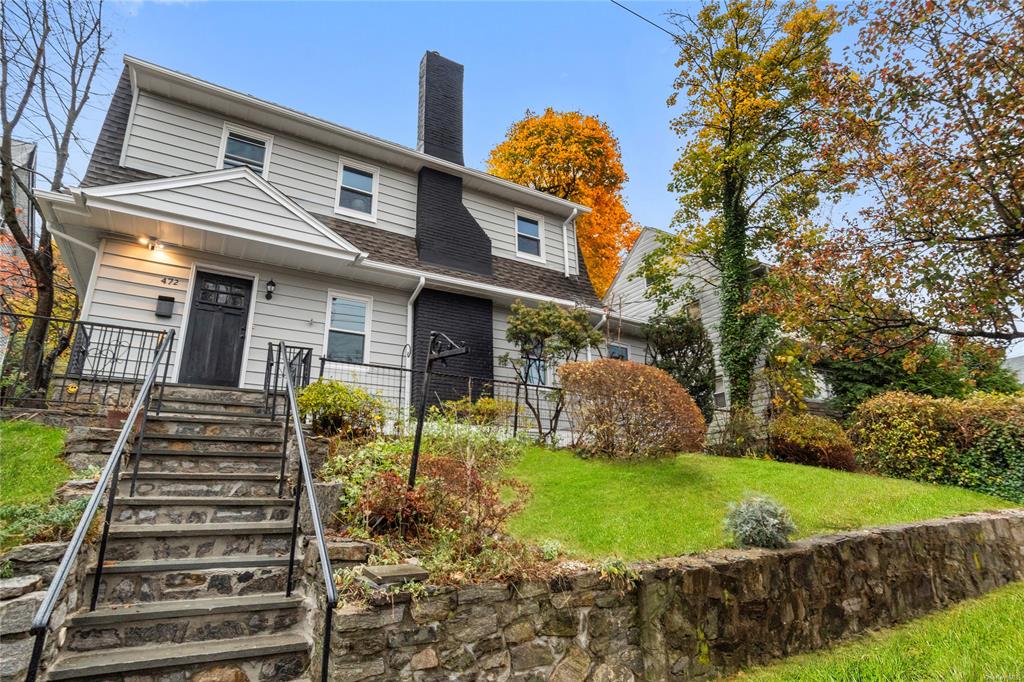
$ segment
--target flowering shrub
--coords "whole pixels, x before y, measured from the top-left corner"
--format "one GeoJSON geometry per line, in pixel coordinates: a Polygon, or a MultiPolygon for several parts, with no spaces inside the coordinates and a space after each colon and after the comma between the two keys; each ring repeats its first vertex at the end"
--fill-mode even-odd
{"type": "Polygon", "coordinates": [[[313,427],[318,433],[331,436],[336,435],[352,439],[372,437],[379,433],[383,424],[386,405],[382,399],[360,388],[351,386],[341,381],[329,380],[320,380],[307,386],[300,391],[297,402],[301,416],[311,418],[313,427]]]}
{"type": "Polygon", "coordinates": [[[737,504],[730,504],[724,524],[725,530],[731,534],[736,545],[742,547],[785,548],[789,543],[789,536],[797,530],[787,510],[769,497],[749,497],[737,504]]]}
{"type": "Polygon", "coordinates": [[[619,458],[649,457],[702,448],[706,429],[704,419],[691,397],[668,373],[655,367],[622,360],[605,359],[589,362],[569,363],[558,368],[574,433],[574,446],[584,452],[619,458]]]}
{"type": "Polygon", "coordinates": [[[841,425],[824,417],[803,413],[797,414],[783,414],[771,421],[768,428],[770,451],[773,457],[781,461],[852,471],[857,467],[852,444],[841,425]]]}
{"type": "Polygon", "coordinates": [[[858,459],[865,467],[885,475],[929,482],[952,484],[998,495],[1011,500],[1024,502],[1024,397],[1017,395],[1003,395],[976,393],[963,400],[925,397],[906,393],[893,392],[880,395],[861,404],[854,413],[851,433],[858,459]]]}

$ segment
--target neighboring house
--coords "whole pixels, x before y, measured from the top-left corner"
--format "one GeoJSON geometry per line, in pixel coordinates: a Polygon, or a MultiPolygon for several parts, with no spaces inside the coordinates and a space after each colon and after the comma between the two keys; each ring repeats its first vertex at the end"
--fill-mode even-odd
{"type": "Polygon", "coordinates": [[[361,364],[422,368],[429,332],[440,331],[472,348],[468,355],[451,359],[445,371],[482,378],[513,379],[512,369],[499,366],[496,358],[512,350],[504,338],[510,305],[518,300],[587,307],[596,325],[602,312],[579,253],[574,220],[588,208],[464,166],[462,145],[462,66],[430,51],[421,60],[417,149],[412,149],[128,56],[82,185],[61,193],[37,193],[83,300],[82,320],[154,329],[172,328],[177,332],[171,381],[193,384],[263,388],[268,345],[279,341],[313,350],[315,377],[320,357],[339,377],[367,378],[361,364]]]}
{"type": "MultiPolygon", "coordinates": [[[[6,309],[9,313],[11,302],[34,296],[30,272],[18,246],[6,225],[0,220],[0,294],[8,299],[6,309]]],[[[12,160],[16,169],[15,173],[21,182],[14,185],[15,207],[23,228],[29,236],[35,237],[36,216],[22,185],[31,189],[35,187],[36,144],[12,140],[12,160]]]]}
{"type": "Polygon", "coordinates": [[[1006,358],[1003,364],[1008,369],[1015,374],[1020,381],[1024,383],[1024,355],[1019,355],[1006,358]]]}
{"type": "MultiPolygon", "coordinates": [[[[624,336],[638,361],[648,361],[643,354],[645,346],[642,341],[642,327],[655,312],[656,302],[647,298],[647,285],[643,278],[634,277],[643,262],[643,258],[657,247],[659,236],[670,234],[661,230],[648,227],[643,229],[625,258],[604,299],[606,308],[623,320],[622,324],[628,330],[629,336],[624,336]]],[[[693,316],[701,319],[715,349],[716,378],[715,393],[716,417],[711,429],[720,428],[729,409],[728,380],[722,368],[719,354],[720,344],[719,328],[721,319],[721,308],[718,271],[706,261],[696,260],[687,266],[676,282],[681,283],[684,278],[689,279],[695,290],[695,299],[678,301],[667,311],[673,314],[684,308],[693,316]]],[[[764,381],[756,381],[752,403],[755,413],[764,415],[769,405],[769,393],[764,381]]],[[[820,381],[817,395],[807,401],[809,409],[818,412],[826,412],[827,387],[820,381]]]]}

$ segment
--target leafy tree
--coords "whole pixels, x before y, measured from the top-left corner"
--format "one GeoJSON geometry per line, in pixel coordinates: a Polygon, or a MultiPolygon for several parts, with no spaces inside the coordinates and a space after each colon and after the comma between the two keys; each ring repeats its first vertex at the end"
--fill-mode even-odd
{"type": "Polygon", "coordinates": [[[619,143],[607,125],[598,118],[575,111],[559,113],[548,107],[542,115],[527,111],[525,117],[511,126],[505,139],[492,150],[487,162],[489,171],[498,176],[589,207],[592,213],[577,220],[577,231],[580,245],[590,277],[599,296],[603,295],[619,268],[621,254],[631,246],[639,232],[622,198],[622,187],[628,178],[622,164],[619,143]]]}
{"type": "MultiPolygon", "coordinates": [[[[58,294],[55,275],[58,269],[57,256],[47,223],[41,218],[35,228],[17,209],[14,199],[15,187],[27,195],[32,209],[42,218],[42,214],[29,186],[17,175],[12,146],[16,131],[41,138],[53,153],[53,165],[46,184],[51,191],[62,190],[72,147],[80,142],[76,128],[78,120],[92,97],[95,77],[103,62],[109,35],[104,26],[101,2],[54,2],[50,0],[6,0],[0,4],[0,155],[0,204],[3,224],[19,248],[34,285],[34,319],[24,339],[25,365],[29,373],[25,380],[32,391],[44,388],[59,352],[50,349],[46,338],[49,328],[46,318],[53,314],[58,294]]],[[[70,325],[56,345],[61,351],[69,342],[70,325]]]]}
{"type": "Polygon", "coordinates": [[[804,225],[778,242],[778,267],[772,274],[765,310],[776,314],[783,324],[814,339],[868,355],[928,341],[935,334],[1007,344],[1024,336],[1020,315],[1024,307],[1024,135],[1024,12],[1018,0],[893,0],[886,3],[859,1],[847,10],[847,18],[862,25],[849,63],[832,69],[822,83],[821,104],[833,112],[820,121],[827,164],[865,197],[863,210],[836,225],[804,225]]]}
{"type": "Polygon", "coordinates": [[[754,254],[773,239],[776,228],[808,215],[817,206],[819,191],[828,186],[829,178],[817,156],[819,143],[815,122],[821,111],[814,94],[814,81],[831,59],[828,41],[839,25],[832,9],[819,9],[813,0],[780,3],[773,0],[731,0],[707,3],[694,15],[670,14],[679,31],[678,75],[668,104],[674,108],[681,100],[682,109],[671,122],[673,130],[686,141],[675,167],[671,189],[679,193],[680,207],[673,222],[680,234],[665,240],[646,258],[640,274],[649,281],[649,294],[663,301],[663,307],[692,294],[693,283],[686,277],[677,283],[681,265],[695,259],[707,261],[718,271],[722,312],[720,354],[733,408],[750,406],[755,369],[772,335],[772,322],[748,307],[756,266],[754,254]]]}
{"type": "Polygon", "coordinates": [[[647,355],[653,365],[665,371],[687,390],[701,412],[706,423],[710,423],[714,415],[715,369],[712,343],[702,323],[684,311],[671,315],[663,314],[652,317],[645,328],[647,355]]]}
{"type": "Polygon", "coordinates": [[[829,357],[818,363],[833,393],[833,403],[845,413],[849,413],[861,403],[877,395],[891,391],[901,391],[939,398],[963,398],[977,390],[1005,393],[1018,393],[1022,387],[1010,371],[1001,366],[1002,353],[976,343],[965,347],[929,341],[915,348],[904,348],[880,355],[857,359],[829,357]]]}
{"type": "Polygon", "coordinates": [[[576,361],[588,348],[600,345],[603,338],[600,332],[592,327],[586,310],[579,308],[566,310],[549,301],[533,307],[517,302],[512,305],[505,337],[518,351],[518,358],[508,352],[498,358],[499,364],[513,369],[522,388],[525,404],[535,419],[539,441],[544,442],[554,437],[564,406],[564,397],[558,388],[544,388],[540,385],[550,383],[551,375],[559,364],[576,361]],[[542,407],[543,402],[549,403],[549,409],[545,411],[542,407]]]}

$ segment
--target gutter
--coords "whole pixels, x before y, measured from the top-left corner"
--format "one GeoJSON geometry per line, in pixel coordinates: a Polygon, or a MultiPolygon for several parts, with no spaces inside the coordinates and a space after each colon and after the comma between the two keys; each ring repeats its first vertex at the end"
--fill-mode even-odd
{"type": "Polygon", "coordinates": [[[573,208],[572,212],[566,220],[562,224],[563,257],[564,265],[564,276],[568,278],[570,275],[568,245],[568,226],[570,222],[574,222],[579,212],[577,208],[573,208]]]}

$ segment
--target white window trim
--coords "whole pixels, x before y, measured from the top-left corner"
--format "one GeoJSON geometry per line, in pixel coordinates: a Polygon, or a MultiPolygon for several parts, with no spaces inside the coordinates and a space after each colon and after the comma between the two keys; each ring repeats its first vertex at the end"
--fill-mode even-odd
{"type": "Polygon", "coordinates": [[[344,157],[339,157],[334,204],[334,213],[365,222],[376,223],[379,203],[379,189],[380,171],[379,167],[357,161],[344,157]],[[342,186],[343,171],[345,167],[373,174],[372,191],[372,209],[370,214],[357,211],[340,206],[340,198],[342,186]]]}
{"type": "MultiPolygon", "coordinates": [[[[373,300],[372,296],[367,296],[353,293],[345,290],[329,289],[327,294],[322,353],[322,357],[327,358],[329,336],[331,329],[331,317],[332,299],[338,297],[364,302],[366,306],[366,315],[364,323],[364,355],[362,364],[370,364],[373,300]]],[[[358,331],[338,329],[337,331],[358,334],[358,331]]]]}
{"type": "Polygon", "coordinates": [[[517,257],[537,262],[546,262],[545,233],[545,225],[543,216],[528,212],[517,208],[512,212],[514,213],[513,228],[513,236],[517,257]],[[518,223],[520,217],[535,221],[538,223],[538,230],[539,248],[540,252],[539,256],[519,251],[519,239],[518,223]]]}
{"type": "Polygon", "coordinates": [[[608,350],[609,358],[612,358],[611,351],[612,347],[620,348],[625,351],[625,360],[628,361],[630,360],[630,350],[628,346],[621,343],[616,343],[610,342],[607,344],[608,350]]]}
{"type": "Polygon", "coordinates": [[[223,125],[222,135],[218,155],[218,169],[223,169],[227,142],[229,134],[235,133],[263,141],[265,144],[265,156],[261,175],[264,179],[268,179],[272,153],[273,141],[273,135],[268,133],[225,121],[223,125]]]}

